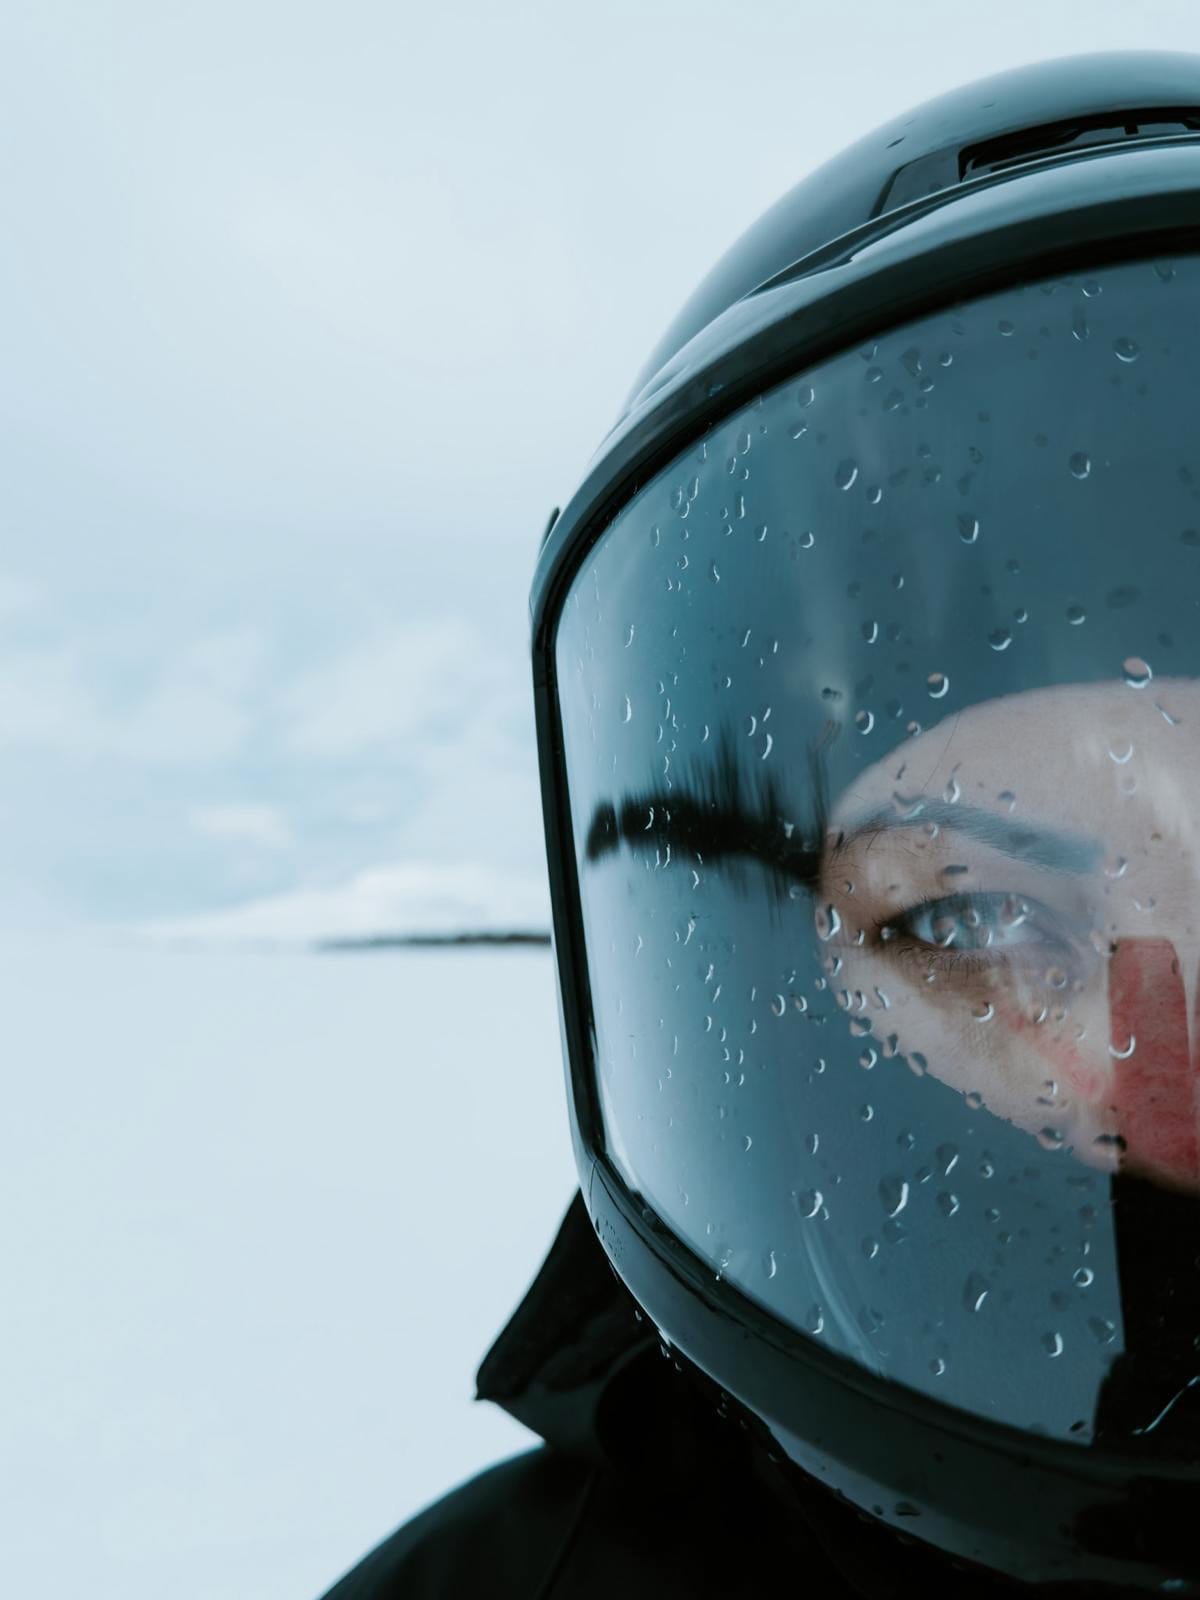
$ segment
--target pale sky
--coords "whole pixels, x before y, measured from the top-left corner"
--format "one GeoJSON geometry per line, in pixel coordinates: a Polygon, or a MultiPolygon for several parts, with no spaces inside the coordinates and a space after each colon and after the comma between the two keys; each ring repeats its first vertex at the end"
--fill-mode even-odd
{"type": "Polygon", "coordinates": [[[0,12],[0,352],[0,920],[10,1072],[0,1250],[8,1266],[8,1504],[0,1589],[39,1600],[83,1592],[129,1600],[282,1600],[315,1595],[390,1528],[459,1480],[527,1442],[517,1424],[470,1402],[472,1373],[548,1246],[574,1183],[546,952],[326,958],[147,948],[124,931],[162,923],[230,940],[366,931],[380,923],[539,916],[545,895],[526,658],[527,588],[546,513],[567,497],[653,343],[713,260],[782,192],[840,147],[930,96],[995,70],[1058,55],[1124,47],[1200,51],[1196,0],[1013,0],[999,8],[948,0],[638,0],[416,6],[404,0],[7,0],[0,12]]]}
{"type": "Polygon", "coordinates": [[[609,425],[646,352],[711,261],[782,191],[845,143],[925,97],[987,71],[1054,54],[1113,47],[1200,48],[1200,17],[1189,3],[1014,4],[754,3],[406,4],[11,0],[0,23],[0,191],[10,244],[0,260],[0,475],[6,498],[0,568],[0,860],[8,923],[185,919],[310,890],[336,896],[374,868],[489,866],[535,880],[542,874],[525,649],[527,584],[540,531],[609,425]]]}

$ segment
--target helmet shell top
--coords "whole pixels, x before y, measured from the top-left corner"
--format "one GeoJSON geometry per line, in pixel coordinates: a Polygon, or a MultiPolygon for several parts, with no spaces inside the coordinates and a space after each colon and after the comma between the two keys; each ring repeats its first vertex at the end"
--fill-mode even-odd
{"type": "Polygon", "coordinates": [[[727,308],[822,247],[915,199],[1004,168],[1095,143],[1150,136],[1186,126],[1200,128],[1200,56],[1162,51],[1119,51],[1066,57],[1012,69],[958,87],[881,125],[820,166],[788,191],[725,252],[688,298],[646,360],[632,388],[636,395],[681,347],[727,308]]]}

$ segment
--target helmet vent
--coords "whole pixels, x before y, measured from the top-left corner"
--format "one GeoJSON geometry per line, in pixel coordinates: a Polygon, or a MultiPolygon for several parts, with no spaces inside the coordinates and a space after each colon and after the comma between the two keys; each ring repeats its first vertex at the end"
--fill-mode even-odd
{"type": "Polygon", "coordinates": [[[1131,141],[1200,134],[1200,106],[1179,108],[1157,107],[1143,110],[1111,111],[1020,129],[959,149],[952,147],[929,153],[899,169],[890,180],[873,214],[877,216],[970,179],[1008,170],[1048,156],[1131,141]]]}
{"type": "Polygon", "coordinates": [[[1002,136],[963,149],[958,156],[960,181],[1065,150],[1126,140],[1176,136],[1200,132],[1200,108],[1173,110],[1157,109],[1103,114],[1090,118],[1059,122],[1002,136]]]}

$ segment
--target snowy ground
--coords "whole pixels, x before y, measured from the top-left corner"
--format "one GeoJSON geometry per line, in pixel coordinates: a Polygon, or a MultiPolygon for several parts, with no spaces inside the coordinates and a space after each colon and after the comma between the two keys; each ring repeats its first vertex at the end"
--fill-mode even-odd
{"type": "Polygon", "coordinates": [[[551,958],[545,950],[413,951],[347,955],[157,948],[84,937],[5,937],[5,1105],[0,1248],[6,1273],[1,1339],[5,1424],[0,1490],[5,1508],[0,1591],[34,1600],[86,1594],[109,1600],[310,1600],[398,1522],[480,1467],[526,1447],[532,1437],[495,1408],[471,1403],[474,1369],[535,1271],[575,1187],[563,1097],[551,958]]]}

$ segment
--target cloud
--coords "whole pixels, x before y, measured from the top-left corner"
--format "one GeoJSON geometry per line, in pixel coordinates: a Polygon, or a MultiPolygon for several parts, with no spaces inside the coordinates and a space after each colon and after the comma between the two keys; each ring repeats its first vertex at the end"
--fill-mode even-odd
{"type": "Polygon", "coordinates": [[[405,821],[405,846],[414,852],[444,853],[448,841],[472,841],[471,850],[482,849],[498,866],[539,860],[543,849],[542,814],[531,696],[523,682],[519,688],[494,686],[439,739],[425,738],[413,755],[413,770],[417,781],[412,807],[405,821]]]}
{"type": "Polygon", "coordinates": [[[444,864],[403,861],[374,866],[332,886],[303,888],[253,901],[222,911],[140,924],[138,931],[155,940],[215,943],[306,944],[324,939],[369,937],[375,935],[430,935],[477,931],[544,930],[550,926],[548,890],[543,879],[533,873],[505,872],[484,864],[464,862],[444,864]]]}
{"type": "Polygon", "coordinates": [[[135,691],[119,693],[105,686],[103,667],[113,668],[101,653],[62,644],[5,651],[0,657],[0,747],[24,747],[88,758],[109,757],[139,766],[198,767],[226,762],[238,754],[252,730],[251,699],[263,647],[258,635],[247,629],[200,638],[163,661],[155,661],[135,691]]]}
{"type": "Polygon", "coordinates": [[[293,891],[297,898],[233,913],[232,930],[286,937],[296,918],[323,937],[409,927],[415,917],[434,933],[475,917],[483,928],[504,925],[526,904],[532,927],[547,923],[513,879],[478,901],[444,876],[430,900],[411,878],[377,883],[368,872],[349,886],[348,875],[372,862],[487,860],[495,871],[517,875],[540,870],[543,841],[526,663],[504,618],[477,625],[453,612],[375,628],[338,645],[298,629],[275,638],[253,627],[216,628],[164,641],[162,630],[85,624],[72,631],[66,616],[54,616],[49,637],[0,636],[0,774],[14,798],[10,832],[42,841],[42,858],[68,859],[85,901],[103,899],[123,916],[168,911],[185,916],[226,897],[293,891]]]}
{"type": "MultiPolygon", "coordinates": [[[[434,752],[457,745],[466,727],[492,731],[487,742],[505,744],[528,707],[520,655],[459,615],[401,623],[285,676],[269,669],[266,642],[255,629],[239,629],[200,637],[143,662],[115,657],[110,640],[57,641],[0,650],[0,747],[23,747],[126,762],[138,767],[192,768],[228,766],[249,753],[300,763],[400,764],[416,772],[434,752]]],[[[0,577],[0,617],[8,593],[0,577]]]]}
{"type": "Polygon", "coordinates": [[[74,653],[68,650],[30,650],[5,653],[0,679],[0,746],[20,746],[69,752],[94,746],[99,713],[74,653]]]}
{"type": "Polygon", "coordinates": [[[0,619],[28,613],[37,609],[41,598],[41,593],[35,585],[23,579],[10,575],[0,574],[0,619]]]}
{"type": "Polygon", "coordinates": [[[497,695],[497,678],[512,676],[509,656],[498,657],[479,630],[459,616],[417,621],[366,641],[297,680],[282,696],[286,745],[298,756],[338,760],[370,751],[404,753],[418,736],[439,736],[479,703],[497,695]]]}
{"type": "Polygon", "coordinates": [[[294,844],[293,834],[282,812],[275,807],[263,804],[231,804],[193,807],[188,815],[189,824],[198,833],[215,839],[249,843],[273,851],[286,850],[294,844]]]}

